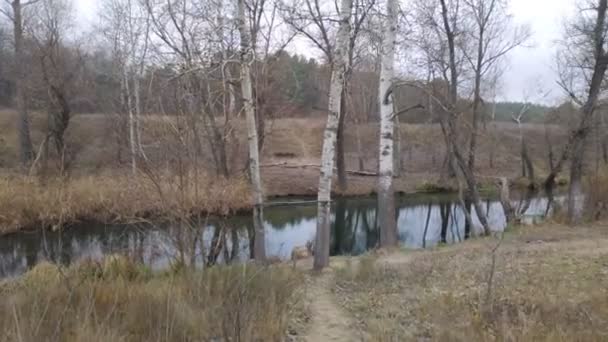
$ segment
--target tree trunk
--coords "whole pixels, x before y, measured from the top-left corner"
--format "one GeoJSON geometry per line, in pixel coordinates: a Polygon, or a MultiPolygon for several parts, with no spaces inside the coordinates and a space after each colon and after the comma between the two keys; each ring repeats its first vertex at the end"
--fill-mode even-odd
{"type": "Polygon", "coordinates": [[[358,120],[355,123],[355,129],[358,159],[358,169],[359,171],[363,171],[365,170],[365,166],[361,139],[360,128],[359,126],[360,124],[358,120]]]}
{"type": "Polygon", "coordinates": [[[396,226],[393,181],[394,163],[394,144],[393,137],[395,133],[394,120],[394,109],[393,105],[394,97],[387,98],[387,92],[391,87],[394,71],[395,40],[397,13],[397,0],[388,0],[386,7],[387,20],[385,23],[382,46],[381,65],[379,87],[380,123],[379,161],[378,196],[378,212],[380,232],[380,247],[392,247],[397,245],[397,231],[396,226]]]}
{"type": "Polygon", "coordinates": [[[265,240],[263,214],[263,192],[260,174],[257,126],[255,108],[252,93],[252,85],[250,65],[253,61],[253,52],[251,49],[250,34],[245,15],[245,0],[237,0],[238,4],[239,24],[239,29],[241,41],[241,87],[243,102],[246,118],[248,135],[250,180],[252,187],[252,194],[254,205],[253,213],[254,237],[254,259],[260,262],[264,262],[266,258],[265,253],[265,240]]]}
{"type": "Polygon", "coordinates": [[[128,114],[129,140],[131,164],[132,173],[135,175],[137,170],[136,158],[137,154],[136,138],[135,125],[135,117],[132,102],[131,90],[130,89],[129,74],[127,65],[123,65],[123,75],[126,95],[125,93],[128,114]]]}
{"type": "Polygon", "coordinates": [[[602,157],[604,164],[608,164],[608,134],[605,134],[601,139],[601,145],[602,157]]]}
{"type": "Polygon", "coordinates": [[[576,141],[573,148],[573,152],[571,160],[570,175],[570,180],[568,196],[568,217],[569,223],[573,225],[581,222],[583,217],[583,210],[584,206],[579,202],[584,200],[582,197],[582,175],[583,163],[586,146],[587,137],[583,137],[582,139],[576,141]]]}
{"type": "MultiPolygon", "coordinates": [[[[394,163],[394,172],[393,176],[396,178],[400,178],[403,164],[402,151],[400,124],[399,117],[395,115],[394,120],[394,163]]],[[[411,161],[411,145],[408,150],[409,156],[407,161],[411,161]]]]}
{"type": "Polygon", "coordinates": [[[472,130],[470,139],[469,152],[468,167],[473,174],[475,172],[476,150],[477,146],[478,128],[481,100],[481,81],[482,67],[484,48],[484,28],[480,26],[479,33],[477,51],[477,61],[475,69],[475,83],[474,88],[473,111],[472,130]]]}
{"type": "Polygon", "coordinates": [[[336,39],[334,64],[332,71],[329,95],[328,117],[324,135],[318,193],[318,209],[314,259],[314,270],[320,270],[329,265],[330,232],[331,224],[331,190],[337,135],[341,111],[341,98],[348,56],[346,52],[350,33],[350,20],[352,4],[352,0],[341,0],[340,24],[336,39]]]}
{"type": "Polygon", "coordinates": [[[346,106],[347,84],[346,80],[343,86],[340,102],[341,100],[341,112],[338,126],[337,139],[337,160],[338,188],[342,191],[347,190],[347,178],[345,154],[345,132],[346,110],[346,106]]]}
{"type": "Polygon", "coordinates": [[[527,139],[522,135],[521,144],[521,157],[525,172],[525,176],[527,176],[529,180],[529,186],[534,188],[535,184],[535,176],[534,167],[528,151],[527,144],[527,139]]]}
{"type": "Polygon", "coordinates": [[[509,187],[508,178],[504,177],[500,179],[500,200],[504,213],[506,220],[506,225],[508,226],[514,222],[515,216],[515,212],[511,204],[509,191],[509,187]]]}
{"type": "Polygon", "coordinates": [[[137,149],[137,153],[138,153],[145,158],[145,153],[143,149],[141,135],[141,118],[142,112],[140,83],[140,79],[139,75],[134,75],[133,81],[134,85],[134,91],[133,89],[135,104],[134,126],[135,132],[135,140],[137,149]]]}
{"type": "Polygon", "coordinates": [[[27,109],[27,96],[24,84],[26,77],[24,65],[23,42],[23,32],[22,9],[22,5],[20,0],[14,0],[11,4],[13,10],[14,40],[15,62],[15,95],[18,114],[17,129],[19,138],[19,154],[21,165],[25,170],[33,158],[33,149],[30,135],[29,120],[29,115],[27,109]]]}

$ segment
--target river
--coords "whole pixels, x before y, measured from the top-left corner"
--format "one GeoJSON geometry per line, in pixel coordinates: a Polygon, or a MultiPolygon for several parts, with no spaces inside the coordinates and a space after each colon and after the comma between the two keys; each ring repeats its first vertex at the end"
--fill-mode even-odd
{"type": "MultiPolygon", "coordinates": [[[[19,276],[43,259],[66,265],[87,258],[100,259],[109,254],[123,254],[156,270],[165,269],[178,260],[201,267],[209,264],[247,260],[249,256],[249,231],[251,224],[251,215],[236,215],[228,218],[206,218],[187,224],[165,223],[161,224],[143,223],[124,225],[105,225],[93,223],[81,223],[59,231],[44,231],[22,232],[0,237],[0,278],[19,276]]],[[[451,244],[459,242],[479,232],[477,217],[473,214],[474,227],[467,229],[461,206],[454,195],[433,195],[418,194],[396,196],[398,235],[401,245],[408,248],[429,248],[441,243],[451,244]]],[[[372,197],[337,198],[332,208],[331,255],[358,255],[376,247],[378,240],[378,231],[376,223],[376,200],[372,197]]],[[[316,225],[316,204],[308,199],[289,200],[277,199],[278,205],[272,205],[265,209],[265,236],[267,255],[287,260],[293,248],[314,240],[316,225]]],[[[544,216],[548,201],[544,196],[519,195],[514,205],[524,210],[527,217],[544,216]]],[[[495,198],[485,198],[484,203],[490,225],[494,231],[502,231],[506,225],[501,205],[495,198]]]]}

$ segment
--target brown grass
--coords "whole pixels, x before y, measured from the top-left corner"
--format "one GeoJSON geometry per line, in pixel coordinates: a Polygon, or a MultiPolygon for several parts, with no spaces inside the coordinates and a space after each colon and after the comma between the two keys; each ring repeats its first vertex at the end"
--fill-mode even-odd
{"type": "Polygon", "coordinates": [[[362,329],[374,341],[418,340],[455,341],[605,341],[608,337],[608,292],[605,286],[608,276],[606,269],[608,262],[608,250],[601,247],[607,243],[606,227],[570,229],[559,226],[534,229],[530,232],[517,232],[509,234],[497,251],[492,286],[488,297],[488,281],[491,270],[491,251],[497,240],[487,239],[432,251],[412,253],[408,257],[394,256],[376,261],[372,258],[357,265],[350,265],[338,273],[337,295],[346,308],[358,318],[362,329]]]}
{"type": "Polygon", "coordinates": [[[591,221],[605,219],[608,214],[608,168],[604,167],[596,172],[586,177],[584,184],[586,198],[585,199],[585,214],[587,219],[591,221]]]}
{"type": "Polygon", "coordinates": [[[141,175],[135,176],[119,173],[108,175],[85,176],[70,178],[52,178],[43,183],[35,177],[5,176],[0,178],[0,233],[38,226],[55,226],[82,220],[94,220],[104,222],[127,222],[145,217],[155,216],[160,218],[205,213],[223,215],[250,208],[249,191],[247,183],[243,178],[223,179],[205,175],[190,175],[183,183],[178,176],[161,175],[153,177],[141,175]]]}
{"type": "Polygon", "coordinates": [[[99,272],[89,273],[92,266],[88,264],[63,269],[50,264],[41,264],[19,279],[4,284],[0,289],[0,341],[117,341],[282,341],[298,318],[306,315],[306,309],[301,300],[303,296],[303,274],[288,267],[261,267],[253,265],[224,266],[196,272],[132,277],[138,272],[139,266],[114,258],[99,264],[99,272]]]}

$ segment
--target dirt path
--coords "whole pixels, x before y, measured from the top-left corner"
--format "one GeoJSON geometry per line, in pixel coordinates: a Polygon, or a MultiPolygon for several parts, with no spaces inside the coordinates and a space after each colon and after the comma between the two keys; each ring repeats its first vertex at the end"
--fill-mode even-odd
{"type": "Polygon", "coordinates": [[[310,289],[312,324],[306,340],[310,342],[335,341],[340,341],[349,342],[362,340],[354,332],[354,322],[346,312],[336,303],[336,299],[331,292],[331,287],[333,284],[334,271],[326,270],[321,276],[316,276],[310,289]]]}

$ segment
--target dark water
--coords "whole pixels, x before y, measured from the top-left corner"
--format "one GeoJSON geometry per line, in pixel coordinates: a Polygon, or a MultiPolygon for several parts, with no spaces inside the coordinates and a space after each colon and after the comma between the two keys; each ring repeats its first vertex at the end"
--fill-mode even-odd
{"type": "MultiPolygon", "coordinates": [[[[21,233],[0,237],[0,278],[19,275],[40,261],[45,260],[66,264],[85,258],[101,258],[105,255],[118,253],[127,255],[155,269],[167,268],[176,260],[200,266],[214,263],[248,259],[249,253],[249,230],[251,226],[250,214],[222,219],[209,219],[198,223],[191,228],[169,224],[156,225],[148,224],[116,225],[82,224],[57,232],[35,232],[21,233]]],[[[439,243],[456,243],[479,231],[479,222],[473,213],[475,225],[467,233],[463,212],[453,195],[408,195],[397,198],[398,237],[402,245],[411,248],[433,247],[439,243]]],[[[340,199],[333,204],[333,221],[331,255],[357,255],[375,247],[378,241],[375,197],[340,199]]],[[[265,210],[267,255],[288,259],[293,248],[314,239],[316,227],[316,203],[272,205],[265,210]]],[[[547,198],[533,197],[528,193],[513,203],[522,208],[527,216],[543,215],[547,207],[547,198]]],[[[483,202],[492,229],[498,231],[504,228],[505,220],[501,205],[494,199],[488,199],[483,202]]]]}

